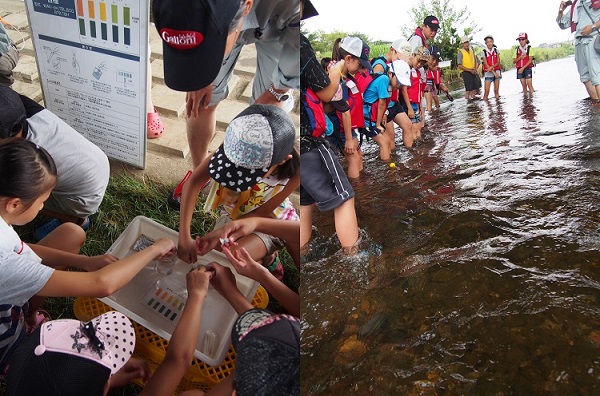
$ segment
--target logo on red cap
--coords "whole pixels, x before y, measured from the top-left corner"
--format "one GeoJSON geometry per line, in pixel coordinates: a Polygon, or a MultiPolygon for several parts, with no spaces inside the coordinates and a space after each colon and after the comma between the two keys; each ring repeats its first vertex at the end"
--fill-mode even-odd
{"type": "Polygon", "coordinates": [[[181,50],[188,50],[194,48],[198,46],[202,43],[204,38],[202,34],[198,32],[194,31],[184,31],[176,30],[168,28],[164,28],[160,30],[160,35],[163,40],[171,47],[181,50]]]}

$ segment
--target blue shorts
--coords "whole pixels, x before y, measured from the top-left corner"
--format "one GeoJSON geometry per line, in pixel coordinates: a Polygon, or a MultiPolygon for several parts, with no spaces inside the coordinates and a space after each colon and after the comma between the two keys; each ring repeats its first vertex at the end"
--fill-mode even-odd
{"type": "Polygon", "coordinates": [[[496,80],[497,79],[499,80],[503,78],[502,77],[501,70],[497,70],[498,76],[497,78],[494,76],[493,72],[485,72],[484,77],[486,82],[492,82],[496,80]]]}
{"type": "Polygon", "coordinates": [[[528,67],[524,69],[523,73],[518,73],[518,68],[517,71],[517,79],[532,79],[532,68],[530,67],[528,67]]]}
{"type": "Polygon", "coordinates": [[[414,112],[415,116],[416,117],[412,118],[409,117],[411,121],[413,124],[420,123],[421,121],[419,106],[417,103],[411,103],[411,106],[414,112]]]}

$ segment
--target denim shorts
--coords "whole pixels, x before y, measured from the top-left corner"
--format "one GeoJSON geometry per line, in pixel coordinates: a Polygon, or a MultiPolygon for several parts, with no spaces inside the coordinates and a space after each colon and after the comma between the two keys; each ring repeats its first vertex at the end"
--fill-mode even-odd
{"type": "Polygon", "coordinates": [[[492,82],[496,80],[497,78],[498,80],[502,79],[502,75],[501,70],[497,70],[496,72],[497,72],[499,76],[496,78],[493,73],[494,72],[485,72],[484,77],[486,82],[492,82]]]}
{"type": "Polygon", "coordinates": [[[524,69],[523,73],[518,73],[518,68],[517,71],[517,79],[532,79],[532,68],[530,67],[528,67],[524,69]]]}
{"type": "Polygon", "coordinates": [[[416,117],[412,118],[409,117],[411,121],[413,124],[420,123],[421,121],[419,105],[416,103],[411,103],[411,106],[414,112],[415,116],[416,117]]]}

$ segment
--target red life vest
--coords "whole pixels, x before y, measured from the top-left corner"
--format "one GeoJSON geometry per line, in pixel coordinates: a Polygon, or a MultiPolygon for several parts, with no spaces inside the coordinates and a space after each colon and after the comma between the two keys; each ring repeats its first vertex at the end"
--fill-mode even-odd
{"type": "Polygon", "coordinates": [[[438,86],[441,82],[442,69],[438,68],[435,70],[428,69],[427,72],[427,78],[426,76],[427,81],[427,85],[438,86]]]}
{"type": "MultiPolygon", "coordinates": [[[[369,73],[361,71],[359,71],[352,78],[347,80],[346,85],[348,88],[348,99],[347,101],[350,108],[351,124],[352,129],[365,127],[364,121],[363,108],[364,104],[363,95],[365,91],[373,79],[369,73]],[[353,93],[352,84],[353,84],[356,86],[353,93]]],[[[338,118],[342,121],[341,113],[338,112],[338,118]]]]}
{"type": "Polygon", "coordinates": [[[577,2],[577,0],[574,0],[571,5],[570,12],[570,23],[571,33],[574,33],[576,30],[576,24],[572,21],[574,9],[577,2]]]}
{"type": "MultiPolygon", "coordinates": [[[[484,48],[484,52],[485,56],[488,66],[491,66],[495,64],[498,60],[498,55],[496,47],[492,47],[491,53],[487,48],[484,48]]],[[[501,70],[501,68],[500,64],[499,64],[495,66],[494,65],[493,70],[501,70]]],[[[487,71],[492,71],[490,70],[484,70],[487,71]]]]}
{"type": "MultiPolygon", "coordinates": [[[[525,57],[518,61],[517,60],[516,66],[517,68],[521,68],[522,67],[530,61],[529,52],[530,47],[531,46],[527,45],[527,52],[525,55],[525,57]]],[[[522,55],[521,47],[519,45],[517,48],[517,53],[516,51],[517,57],[518,57],[522,55]]]]}
{"type": "Polygon", "coordinates": [[[411,86],[407,88],[409,99],[411,103],[421,103],[421,79],[420,72],[412,67],[411,72],[410,78],[411,82],[411,86]]]}
{"type": "MultiPolygon", "coordinates": [[[[369,121],[376,122],[378,113],[379,100],[377,100],[373,103],[369,103],[363,102],[363,118],[366,119],[365,107],[370,105],[369,121]]],[[[364,77],[364,81],[369,81],[369,83],[362,92],[364,94],[368,86],[376,79],[383,76],[385,74],[378,74],[380,73],[374,75],[374,79],[371,75],[366,75],[369,77],[364,77]]],[[[385,99],[386,101],[386,110],[391,100],[391,95],[390,97],[385,99]]],[[[365,82],[361,82],[361,86],[363,86],[365,82]]],[[[354,76],[356,77],[359,73],[356,73],[358,74],[354,76]]],[[[390,87],[388,84],[388,90],[390,87]]]]}
{"type": "Polygon", "coordinates": [[[422,45],[426,47],[428,42],[422,31],[421,27],[417,27],[415,30],[414,35],[415,35],[421,38],[423,44],[422,45]]]}

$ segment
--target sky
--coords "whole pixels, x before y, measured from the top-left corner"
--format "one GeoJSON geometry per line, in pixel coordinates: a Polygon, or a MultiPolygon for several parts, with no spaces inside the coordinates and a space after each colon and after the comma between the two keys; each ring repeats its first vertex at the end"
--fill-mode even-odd
{"type": "MultiPolygon", "coordinates": [[[[543,43],[562,42],[573,38],[569,30],[561,30],[555,21],[561,1],[537,0],[509,0],[492,2],[469,0],[450,0],[450,3],[456,11],[465,6],[471,13],[470,21],[475,21],[481,30],[473,36],[474,41],[482,43],[485,36],[490,34],[494,37],[495,43],[500,49],[507,49],[517,44],[516,38],[520,32],[527,32],[532,46],[536,47],[543,43]]],[[[323,30],[327,32],[335,30],[364,33],[374,40],[382,40],[391,42],[401,37],[401,28],[406,25],[411,25],[410,9],[417,4],[419,0],[376,0],[371,2],[363,0],[311,0],[320,15],[304,20],[304,28],[309,31],[323,30]],[[394,19],[389,17],[395,15],[394,19]]],[[[458,31],[461,36],[464,30],[460,26],[458,31]]]]}

